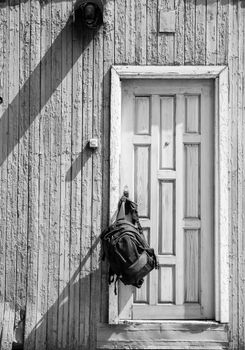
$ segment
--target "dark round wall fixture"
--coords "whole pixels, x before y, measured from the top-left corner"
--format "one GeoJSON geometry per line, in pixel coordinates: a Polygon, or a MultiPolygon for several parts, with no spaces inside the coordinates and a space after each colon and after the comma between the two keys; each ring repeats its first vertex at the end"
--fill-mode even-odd
{"type": "Polygon", "coordinates": [[[83,0],[80,4],[80,8],[82,19],[83,24],[88,28],[93,29],[97,29],[103,22],[103,4],[101,0],[83,0]]]}

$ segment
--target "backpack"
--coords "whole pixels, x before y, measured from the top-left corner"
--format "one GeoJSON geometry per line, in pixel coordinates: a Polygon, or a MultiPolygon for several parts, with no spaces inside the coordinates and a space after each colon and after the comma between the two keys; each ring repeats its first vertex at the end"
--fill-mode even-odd
{"type": "Polygon", "coordinates": [[[125,285],[132,285],[140,289],[144,281],[143,277],[147,275],[151,270],[158,267],[157,259],[153,249],[151,249],[144,236],[142,228],[140,224],[137,209],[137,204],[130,200],[124,195],[119,201],[117,218],[115,222],[102,232],[101,236],[103,252],[104,252],[103,257],[106,257],[110,265],[109,272],[109,284],[114,281],[114,277],[116,274],[115,287],[115,295],[116,293],[116,282],[119,278],[125,285]]]}

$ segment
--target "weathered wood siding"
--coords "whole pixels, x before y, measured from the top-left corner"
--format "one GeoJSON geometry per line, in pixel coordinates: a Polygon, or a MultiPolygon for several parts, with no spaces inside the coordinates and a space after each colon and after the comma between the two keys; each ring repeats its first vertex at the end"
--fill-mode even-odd
{"type": "Polygon", "coordinates": [[[9,0],[0,3],[0,97],[4,98],[1,105],[0,142],[0,305],[1,349],[10,349],[13,338],[13,329],[20,319],[20,310],[26,309],[25,326],[25,349],[94,349],[96,340],[96,326],[98,321],[106,322],[108,313],[106,271],[104,266],[100,267],[100,249],[98,235],[108,221],[110,70],[112,64],[183,65],[229,65],[230,97],[230,275],[230,329],[233,349],[243,349],[245,345],[245,174],[244,67],[245,59],[245,2],[241,0],[106,0],[104,8],[104,25],[95,33],[85,30],[69,21],[73,5],[71,0],[9,0]],[[158,33],[158,13],[161,8],[165,10],[176,10],[176,34],[158,33]],[[99,149],[93,153],[86,145],[91,136],[99,139],[99,149]]]}

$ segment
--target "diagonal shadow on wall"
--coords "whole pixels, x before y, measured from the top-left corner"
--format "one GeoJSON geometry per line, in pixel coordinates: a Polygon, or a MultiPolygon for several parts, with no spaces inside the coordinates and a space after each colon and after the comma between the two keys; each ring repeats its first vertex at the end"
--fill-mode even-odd
{"type": "Polygon", "coordinates": [[[83,169],[89,157],[91,157],[92,153],[93,152],[91,148],[89,148],[88,144],[83,148],[82,152],[79,153],[73,162],[69,170],[67,171],[65,179],[68,182],[70,182],[74,180],[82,169],[83,169]]]}
{"type": "MultiPolygon", "coordinates": [[[[48,50],[18,92],[0,118],[1,144],[7,146],[1,147],[0,160],[0,167],[8,157],[32,124],[60,84],[82,55],[89,45],[91,41],[96,34],[95,30],[92,36],[79,20],[79,12],[76,12],[76,22],[70,17],[48,50]],[[39,85],[42,84],[41,73],[54,62],[54,56],[60,53],[64,37],[69,37],[76,42],[76,48],[72,52],[72,63],[63,65],[59,73],[59,79],[55,76],[56,72],[50,69],[51,76],[46,77],[53,83],[48,84],[43,87],[39,85]],[[25,116],[18,114],[20,101],[23,101],[23,96],[27,96],[32,86],[40,86],[40,91],[45,90],[35,111],[31,109],[25,116]],[[21,124],[22,128],[18,127],[18,137],[9,139],[9,130],[11,123],[17,125],[21,124]],[[14,115],[13,110],[18,112],[14,115]],[[20,122],[21,118],[26,120],[20,122]],[[15,119],[13,123],[12,119],[15,119]]],[[[35,344],[36,339],[41,339],[42,335],[46,333],[49,318],[55,317],[55,313],[61,315],[64,319],[71,305],[77,306],[85,308],[84,301],[79,298],[83,290],[86,291],[91,284],[91,280],[95,279],[99,279],[100,268],[91,272],[89,265],[89,260],[93,251],[98,244],[98,239],[93,246],[88,251],[86,255],[80,257],[81,261],[75,272],[63,290],[59,292],[59,298],[42,317],[38,323],[28,336],[26,340],[26,344],[28,349],[28,343],[35,344]]],[[[67,174],[66,181],[72,181],[81,169],[81,160],[85,161],[92,155],[88,149],[84,149],[67,174]]],[[[57,349],[66,349],[68,345],[61,344],[68,344],[70,340],[69,330],[73,321],[67,327],[63,326],[64,336],[60,337],[62,343],[57,345],[57,349]]],[[[46,348],[47,339],[43,339],[44,345],[39,348],[46,348]]],[[[88,339],[80,339],[84,343],[91,341],[88,339]]],[[[0,4],[0,8],[6,5],[0,4]]],[[[75,342],[77,338],[73,337],[75,342]]],[[[89,295],[86,300],[90,297],[89,295]]]]}
{"type": "MultiPolygon", "coordinates": [[[[65,287],[60,293],[58,298],[55,302],[40,319],[26,339],[24,344],[24,348],[31,349],[33,345],[36,349],[55,349],[59,350],[72,349],[92,349],[93,347],[90,335],[86,333],[86,325],[80,322],[84,320],[84,316],[87,324],[93,323],[96,328],[97,319],[91,317],[91,312],[85,315],[83,315],[83,312],[87,307],[84,300],[81,296],[87,290],[87,286],[90,286],[92,277],[97,281],[100,275],[100,270],[99,266],[93,271],[88,271],[87,265],[94,251],[99,244],[100,238],[98,237],[86,254],[81,260],[79,265],[74,273],[65,287]],[[57,323],[56,336],[52,339],[45,339],[42,335],[46,333],[47,326],[49,322],[49,318],[52,318],[54,314],[57,315],[57,311],[60,322],[57,323]],[[76,315],[75,317],[72,311],[76,310],[76,315]],[[79,336],[75,333],[79,330],[79,336]],[[82,320],[78,319],[80,315],[82,320]],[[62,326],[61,329],[57,325],[62,326]],[[77,330],[74,329],[76,326],[77,330]]],[[[98,302],[91,300],[95,309],[98,302]]],[[[99,307],[94,312],[99,315],[99,307]]]]}
{"type": "MultiPolygon", "coordinates": [[[[76,17],[76,21],[73,20],[72,14],[63,28],[46,53],[27,80],[23,85],[16,96],[14,98],[9,104],[7,109],[3,114],[0,120],[0,128],[2,136],[1,143],[8,146],[3,147],[0,156],[0,167],[17,144],[46,104],[61,82],[72,68],[89,44],[91,35],[86,35],[87,31],[86,26],[85,28],[79,20],[80,18],[80,14],[77,10],[76,17]],[[35,110],[34,114],[31,110],[30,113],[29,120],[26,119],[23,124],[24,126],[18,129],[18,136],[13,141],[11,138],[11,145],[9,141],[9,114],[13,111],[19,111],[19,104],[21,97],[25,95],[25,92],[29,90],[31,86],[36,86],[41,80],[40,78],[41,70],[46,67],[51,66],[53,57],[55,52],[60,52],[64,35],[71,32],[73,33],[73,40],[76,40],[82,43],[81,50],[74,50],[72,66],[66,65],[63,68],[60,73],[61,74],[60,79],[52,79],[52,84],[45,85],[45,94],[42,95],[39,106],[35,110]]],[[[14,117],[18,120],[21,117],[18,114],[14,117]]],[[[18,125],[17,120],[13,124],[18,125]]],[[[41,92],[42,86],[41,85],[40,90],[41,92]]]]}

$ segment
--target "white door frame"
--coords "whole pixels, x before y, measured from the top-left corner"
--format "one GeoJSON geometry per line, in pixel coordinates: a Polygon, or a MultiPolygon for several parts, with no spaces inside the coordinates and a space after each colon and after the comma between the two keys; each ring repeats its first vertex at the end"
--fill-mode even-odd
{"type": "MultiPolygon", "coordinates": [[[[214,177],[215,189],[214,207],[215,255],[215,320],[224,323],[229,323],[229,247],[228,243],[229,237],[229,204],[228,181],[229,139],[228,124],[228,68],[224,66],[112,66],[111,73],[111,97],[110,130],[110,215],[111,221],[115,216],[119,199],[121,194],[119,193],[121,141],[121,80],[126,79],[214,79],[215,83],[215,91],[214,98],[215,102],[214,131],[215,138],[214,142],[215,148],[214,152],[215,166],[214,177]]],[[[118,296],[114,294],[114,287],[110,285],[109,292],[109,323],[119,323],[118,312],[118,296]]]]}

